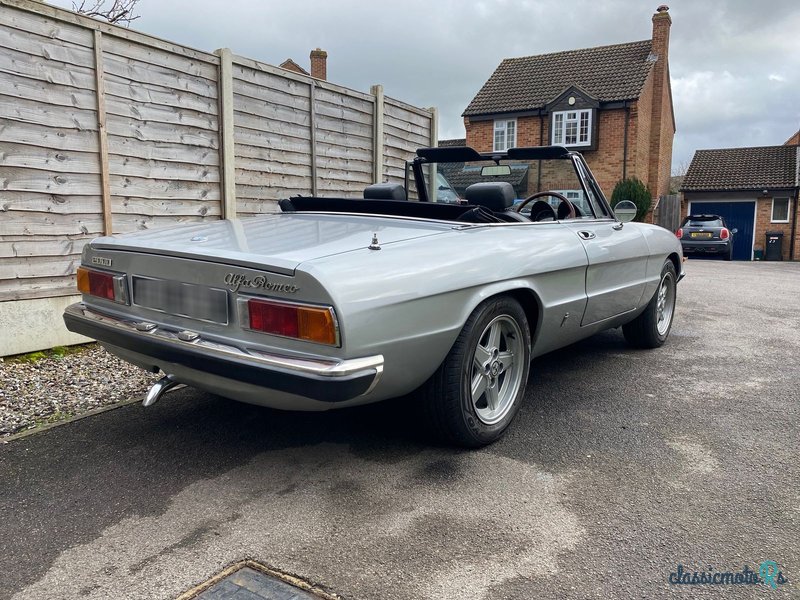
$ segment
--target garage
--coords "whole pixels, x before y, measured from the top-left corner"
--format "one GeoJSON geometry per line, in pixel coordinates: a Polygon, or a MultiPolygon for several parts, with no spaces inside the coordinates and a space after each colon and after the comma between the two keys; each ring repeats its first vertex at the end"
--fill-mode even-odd
{"type": "Polygon", "coordinates": [[[717,214],[723,217],[728,227],[738,231],[733,237],[733,260],[745,261],[761,258],[767,260],[796,260],[800,258],[800,146],[788,143],[782,146],[773,146],[700,150],[696,151],[680,186],[682,214],[717,214]],[[779,242],[771,246],[771,252],[767,254],[767,239],[779,242]]]}
{"type": "Polygon", "coordinates": [[[755,200],[751,201],[693,201],[689,203],[689,214],[713,214],[720,215],[730,229],[737,229],[737,233],[733,235],[733,260],[752,260],[753,250],[753,238],[755,222],[755,200]]]}

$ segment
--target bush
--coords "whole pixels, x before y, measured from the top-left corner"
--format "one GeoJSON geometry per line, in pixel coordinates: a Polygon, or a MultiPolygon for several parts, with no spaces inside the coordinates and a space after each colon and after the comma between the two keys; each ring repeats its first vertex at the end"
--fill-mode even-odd
{"type": "Polygon", "coordinates": [[[652,204],[652,195],[642,181],[637,178],[629,178],[618,181],[612,193],[611,202],[612,208],[619,202],[623,200],[628,200],[633,201],[637,208],[637,212],[634,220],[641,222],[644,218],[652,204]]]}

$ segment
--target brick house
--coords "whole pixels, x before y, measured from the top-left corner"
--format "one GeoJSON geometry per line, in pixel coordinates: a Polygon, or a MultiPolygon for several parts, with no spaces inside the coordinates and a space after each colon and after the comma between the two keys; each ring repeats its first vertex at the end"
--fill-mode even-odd
{"type": "Polygon", "coordinates": [[[786,141],[784,145],[796,145],[800,144],[800,130],[797,131],[797,132],[786,141]]]}
{"type": "Polygon", "coordinates": [[[503,60],[463,113],[467,144],[481,152],[501,151],[510,147],[560,144],[582,152],[605,194],[609,197],[617,182],[626,177],[638,177],[647,185],[654,197],[669,194],[672,146],[675,129],[668,59],[671,19],[666,6],[660,6],[652,18],[653,30],[652,39],[621,44],[503,60]]]}
{"type": "Polygon", "coordinates": [[[778,146],[701,150],[696,151],[685,176],[681,188],[682,197],[681,201],[682,215],[695,214],[720,214],[729,227],[739,229],[734,237],[734,259],[749,260],[764,254],[768,232],[779,232],[783,234],[782,249],[783,260],[800,260],[800,243],[798,195],[800,191],[800,146],[786,144],[778,146]]]}

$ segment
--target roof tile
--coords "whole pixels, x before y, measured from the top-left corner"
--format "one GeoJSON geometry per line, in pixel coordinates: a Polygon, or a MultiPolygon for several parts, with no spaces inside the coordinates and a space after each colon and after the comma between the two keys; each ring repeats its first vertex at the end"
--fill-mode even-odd
{"type": "Polygon", "coordinates": [[[697,191],[758,190],[772,188],[790,188],[798,186],[798,146],[785,146],[776,146],[702,150],[696,151],[682,184],[681,191],[697,191]]]}
{"type": "Polygon", "coordinates": [[[619,101],[638,98],[656,57],[651,55],[652,40],[634,42],[525,57],[504,59],[465,110],[462,116],[470,116],[532,110],[543,107],[570,86],[577,85],[601,102],[619,101]]]}

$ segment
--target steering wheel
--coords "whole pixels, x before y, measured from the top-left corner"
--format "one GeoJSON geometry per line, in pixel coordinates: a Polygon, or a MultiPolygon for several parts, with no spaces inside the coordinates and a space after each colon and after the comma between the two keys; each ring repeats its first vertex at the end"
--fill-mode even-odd
{"type": "MultiPolygon", "coordinates": [[[[576,213],[574,205],[564,196],[558,192],[544,191],[542,192],[534,193],[528,197],[519,204],[512,208],[517,212],[521,212],[521,210],[531,202],[539,198],[548,196],[557,198],[559,200],[558,213],[553,210],[553,215],[556,219],[561,218],[565,218],[572,219],[576,218],[576,213]],[[568,210],[566,216],[560,218],[557,214],[561,212],[562,206],[566,206],[568,210]]],[[[531,220],[537,221],[541,219],[538,218],[532,218],[536,215],[531,214],[531,220]]],[[[543,213],[548,217],[547,213],[543,213]]],[[[541,212],[537,216],[542,214],[541,212]]]]}

